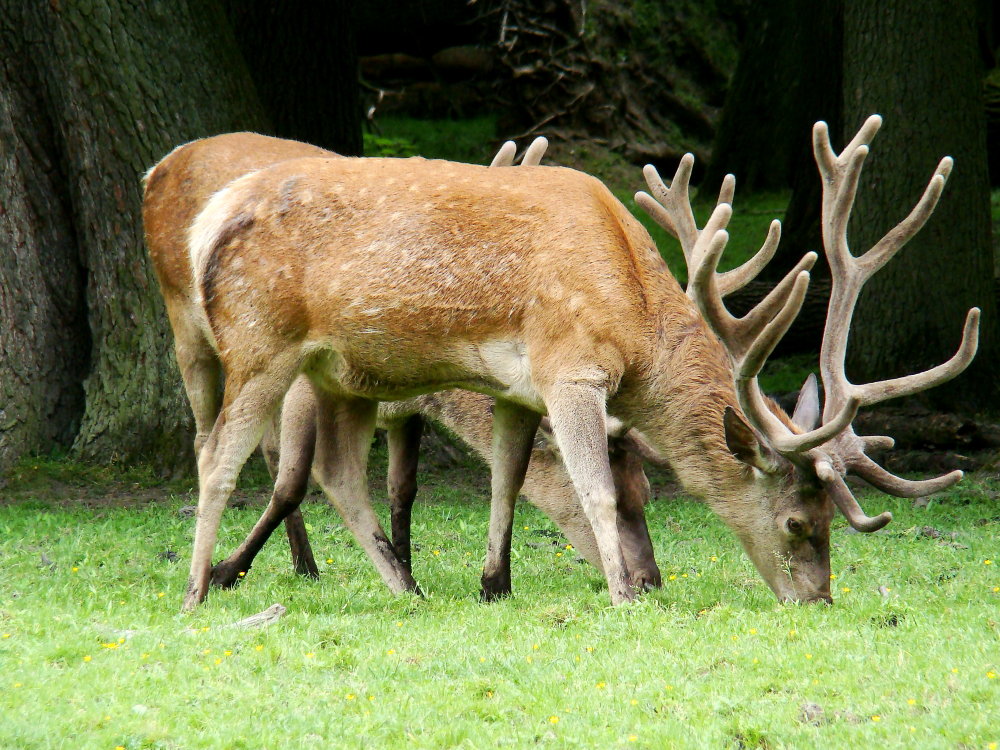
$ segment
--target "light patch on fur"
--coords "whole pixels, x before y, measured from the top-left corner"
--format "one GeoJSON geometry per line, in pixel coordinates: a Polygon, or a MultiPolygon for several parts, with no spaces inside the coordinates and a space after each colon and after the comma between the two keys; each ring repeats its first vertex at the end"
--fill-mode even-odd
{"type": "Polygon", "coordinates": [[[501,395],[510,400],[536,410],[544,411],[544,404],[532,381],[530,363],[525,344],[519,341],[505,340],[495,340],[478,344],[475,349],[482,366],[481,371],[504,386],[505,390],[501,395]]]}

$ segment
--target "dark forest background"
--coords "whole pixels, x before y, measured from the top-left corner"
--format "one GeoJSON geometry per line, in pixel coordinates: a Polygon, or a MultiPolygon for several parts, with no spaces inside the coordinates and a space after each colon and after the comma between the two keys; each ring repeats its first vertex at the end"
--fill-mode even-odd
{"type": "MultiPolygon", "coordinates": [[[[996,3],[972,0],[833,0],[824,3],[612,0],[437,0],[304,3],[294,0],[153,0],[143,5],[116,0],[0,0],[0,472],[25,456],[58,453],[93,462],[147,462],[167,472],[190,470],[192,427],[161,299],[142,243],[140,175],[178,144],[217,133],[250,130],[309,142],[349,155],[407,147],[382,126],[394,118],[465,121],[488,116],[495,126],[478,159],[485,162],[506,138],[549,137],[551,162],[585,167],[607,180],[642,189],[640,165],[651,162],[667,175],[687,150],[697,157],[696,179],[711,194],[727,171],[738,176],[737,203],[749,192],[786,191],[785,238],[770,274],[779,276],[806,250],[819,248],[819,186],[810,150],[810,125],[819,118],[830,122],[835,149],[874,111],[886,117],[865,171],[850,234],[855,253],[871,245],[912,208],[941,156],[954,155],[957,164],[936,214],[898,259],[878,275],[861,299],[852,336],[849,372],[856,381],[900,375],[944,361],[957,345],[965,311],[974,304],[984,309],[980,352],[971,370],[921,404],[949,414],[945,439],[983,441],[999,402],[996,255],[991,234],[991,186],[1000,185],[1000,83],[996,3]]],[[[819,268],[802,324],[792,331],[786,352],[815,349],[826,284],[819,268]]]]}

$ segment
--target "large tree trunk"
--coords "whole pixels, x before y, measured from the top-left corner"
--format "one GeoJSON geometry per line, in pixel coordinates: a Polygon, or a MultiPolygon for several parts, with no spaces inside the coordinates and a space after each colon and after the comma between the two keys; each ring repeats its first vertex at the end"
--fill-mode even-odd
{"type": "Polygon", "coordinates": [[[844,20],[844,134],[853,134],[867,115],[878,112],[887,119],[875,141],[862,176],[849,236],[855,255],[867,250],[914,206],[942,155],[953,155],[956,165],[936,211],[922,231],[866,287],[858,306],[848,359],[848,372],[854,382],[901,375],[937,364],[951,355],[957,346],[966,310],[974,305],[983,308],[980,352],[971,370],[961,378],[961,385],[934,390],[936,403],[948,406],[994,407],[996,392],[996,305],[994,294],[984,114],[981,97],[981,69],[977,50],[976,2],[941,3],[936,0],[846,0],[844,20]]]}
{"type": "Polygon", "coordinates": [[[191,422],[172,351],[171,334],[143,244],[139,214],[142,173],[175,145],[202,136],[239,129],[266,129],[266,121],[219,4],[209,0],[134,5],[123,0],[72,3],[1,0],[0,11],[0,147],[0,239],[5,249],[0,258],[0,390],[5,400],[0,415],[0,468],[24,453],[71,445],[77,457],[107,461],[145,458],[169,466],[190,456],[191,422]]]}
{"type": "Polygon", "coordinates": [[[748,24],[738,63],[715,137],[711,163],[706,173],[706,183],[714,189],[727,173],[734,173],[741,191],[779,190],[790,186],[804,161],[811,162],[811,126],[818,118],[836,122],[839,118],[839,61],[841,38],[841,4],[839,0],[810,4],[787,0],[772,0],[748,14],[748,24]]]}
{"type": "Polygon", "coordinates": [[[356,51],[352,17],[354,4],[348,0],[327,0],[317,3],[288,0],[227,0],[227,13],[261,99],[273,122],[272,135],[307,142],[346,155],[361,155],[363,151],[356,51]]]}

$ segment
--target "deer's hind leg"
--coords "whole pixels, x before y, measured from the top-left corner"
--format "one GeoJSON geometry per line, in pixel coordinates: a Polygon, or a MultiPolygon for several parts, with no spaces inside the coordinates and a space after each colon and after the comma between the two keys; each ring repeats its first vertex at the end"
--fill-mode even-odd
{"type": "Polygon", "coordinates": [[[256,367],[247,367],[242,371],[254,374],[246,378],[230,375],[227,379],[223,407],[199,456],[199,495],[196,528],[188,586],[183,605],[184,610],[191,610],[206,597],[211,576],[211,558],[217,539],[218,528],[225,505],[234,488],[239,472],[259,442],[267,423],[293,379],[298,366],[297,359],[277,356],[259,360],[256,367]]]}
{"type": "Polygon", "coordinates": [[[481,600],[490,601],[509,595],[511,591],[510,555],[514,506],[523,483],[532,452],[535,434],[542,415],[510,402],[497,398],[494,406],[493,439],[491,466],[491,505],[487,554],[481,581],[481,600]]]}
{"type": "Polygon", "coordinates": [[[226,588],[233,587],[248,570],[261,548],[280,523],[284,520],[296,572],[314,578],[318,578],[318,572],[299,507],[306,492],[314,454],[316,427],[316,404],[311,385],[306,377],[300,376],[292,385],[283,401],[278,434],[264,438],[262,447],[269,469],[276,478],[275,485],[269,504],[249,535],[231,555],[213,567],[211,585],[226,588]],[[277,451],[271,443],[276,436],[279,440],[277,451]]]}
{"type": "Polygon", "coordinates": [[[316,450],[313,465],[314,476],[393,594],[419,590],[410,572],[400,560],[381,526],[369,500],[366,466],[377,415],[377,401],[353,397],[329,394],[316,387],[317,403],[317,427],[316,450]]]}
{"type": "Polygon", "coordinates": [[[388,429],[388,492],[391,515],[392,542],[397,556],[406,569],[412,573],[411,532],[412,509],[417,490],[416,476],[418,467],[419,451],[424,422],[420,414],[415,414],[400,422],[392,425],[388,429]]]}

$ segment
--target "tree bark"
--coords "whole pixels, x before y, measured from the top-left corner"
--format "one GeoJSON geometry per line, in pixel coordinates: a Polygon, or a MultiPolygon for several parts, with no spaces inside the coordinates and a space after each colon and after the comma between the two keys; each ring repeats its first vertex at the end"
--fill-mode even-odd
{"type": "Polygon", "coordinates": [[[358,63],[352,19],[354,4],[348,0],[326,0],[320,4],[298,0],[227,0],[227,13],[261,99],[274,125],[266,134],[307,142],[346,155],[362,155],[361,113],[357,71],[358,63]]]}
{"type": "Polygon", "coordinates": [[[232,130],[264,129],[267,123],[219,4],[210,0],[135,5],[124,0],[30,3],[2,0],[0,7],[0,142],[3,146],[0,240],[14,249],[1,260],[0,374],[5,403],[0,421],[0,467],[24,453],[71,445],[76,457],[100,461],[148,459],[165,466],[188,461],[192,423],[173,356],[171,333],[143,244],[139,214],[142,173],[172,147],[195,138],[232,130]]]}
{"type": "Polygon", "coordinates": [[[711,162],[706,173],[705,183],[714,189],[728,172],[735,174],[739,190],[750,192],[785,189],[791,185],[803,166],[812,164],[810,131],[814,121],[823,119],[838,125],[840,107],[839,84],[839,64],[842,26],[841,0],[810,4],[787,0],[772,0],[748,14],[748,27],[714,141],[711,162]]]}
{"type": "Polygon", "coordinates": [[[919,234],[866,287],[857,308],[848,358],[848,373],[854,382],[896,376],[937,365],[955,352],[966,311],[974,305],[983,308],[979,355],[969,372],[961,377],[961,385],[933,390],[933,402],[946,407],[995,408],[996,324],[984,116],[981,95],[982,73],[977,45],[977,14],[974,0],[946,4],[930,0],[846,0],[844,20],[844,135],[852,135],[867,115],[878,112],[886,118],[863,171],[849,236],[855,256],[867,250],[914,206],[942,155],[954,156],[955,166],[936,211],[919,234]]]}

